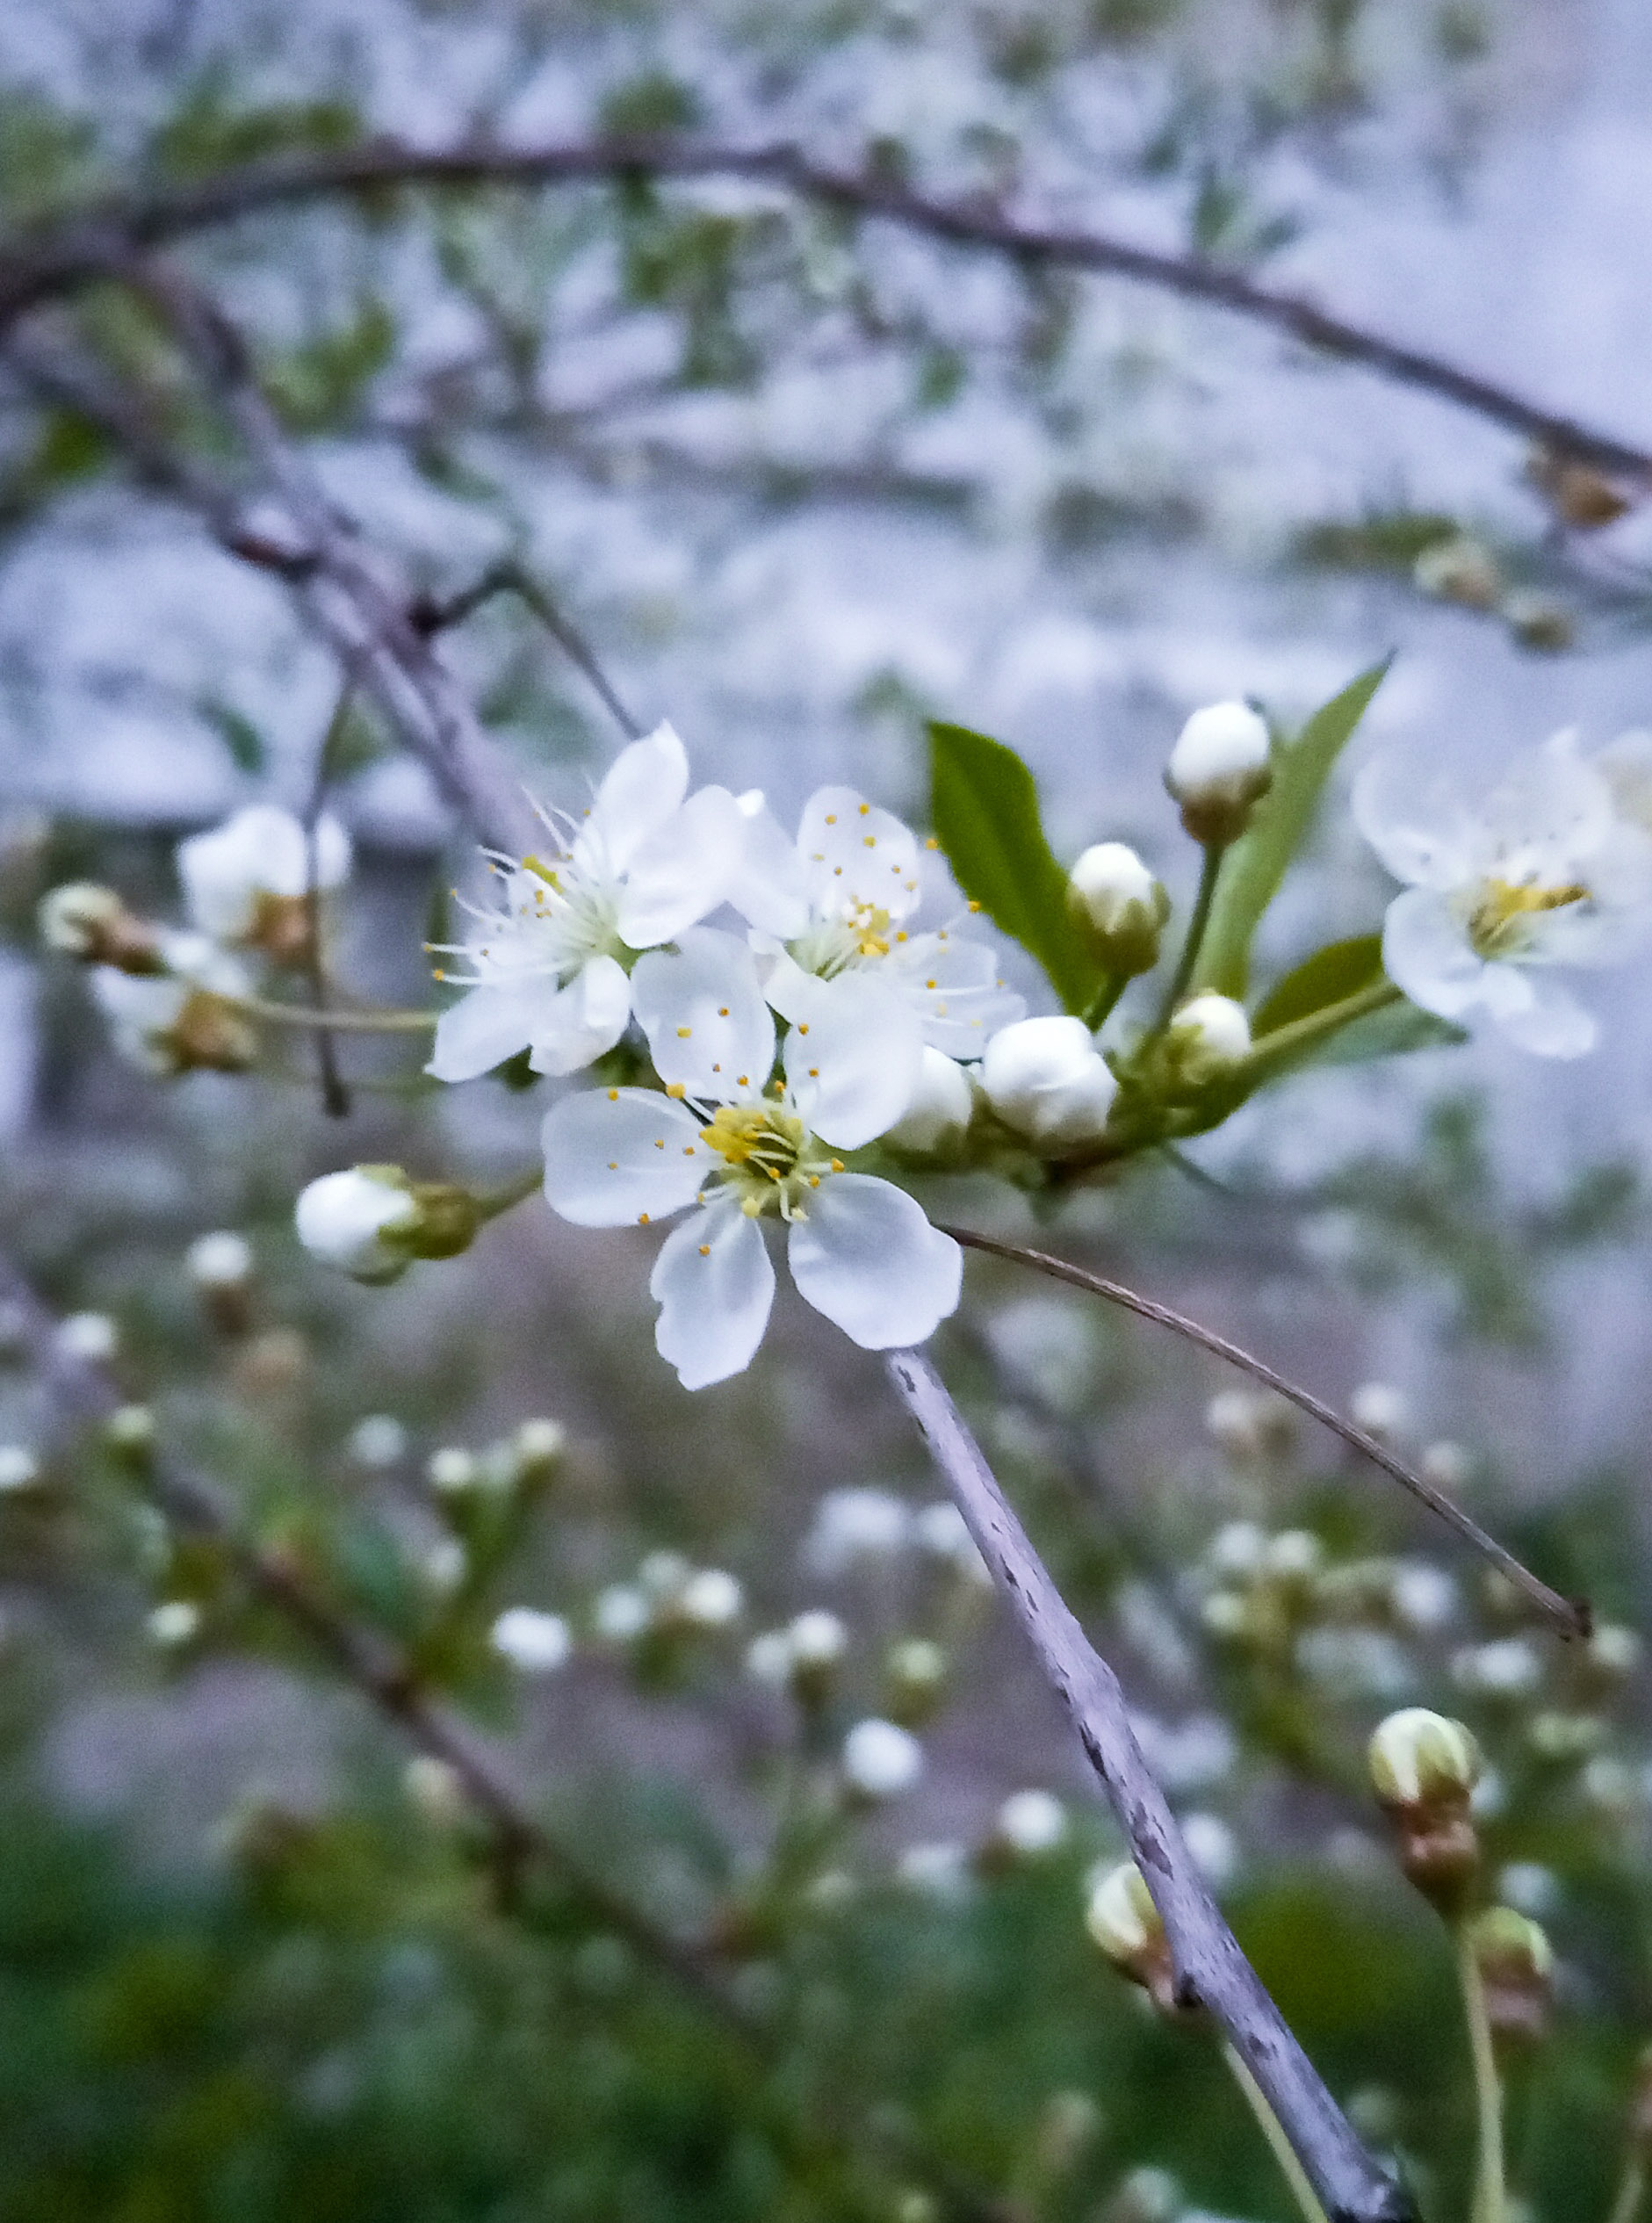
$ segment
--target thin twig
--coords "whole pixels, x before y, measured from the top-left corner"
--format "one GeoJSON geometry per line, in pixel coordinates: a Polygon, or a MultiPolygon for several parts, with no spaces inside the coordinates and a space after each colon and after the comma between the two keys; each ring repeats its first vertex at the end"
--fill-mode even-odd
{"type": "MultiPolygon", "coordinates": [[[[323,908],[320,864],[320,828],[332,775],[334,755],[353,703],[356,682],[353,675],[347,675],[320,745],[303,820],[307,847],[306,930],[305,963],[316,1012],[326,1014],[330,991],[322,939],[323,908]]],[[[333,1029],[323,1026],[317,1034],[317,1055],[323,1108],[333,1118],[349,1117],[351,1101],[340,1069],[333,1029]]]]}
{"type": "Polygon", "coordinates": [[[429,635],[463,622],[487,601],[502,593],[514,593],[560,647],[593,689],[628,740],[637,740],[645,730],[624,704],[588,640],[563,613],[547,590],[513,559],[491,567],[475,583],[444,602],[427,597],[416,598],[408,613],[420,630],[429,635]]]}
{"type": "Polygon", "coordinates": [[[1324,312],[1307,298],[1272,290],[1208,258],[1160,253],[1094,231],[1022,221],[986,203],[941,199],[898,184],[817,162],[790,143],[745,147],[636,137],[514,148],[480,142],[437,151],[379,141],[335,155],[246,164],[192,186],[117,198],[15,248],[0,267],[0,327],[61,294],[119,271],[135,254],[259,211],[395,187],[545,186],[647,177],[663,180],[744,177],[849,213],[886,221],[956,246],[993,251],[1025,266],[1113,274],[1253,320],[1307,347],[1470,411],[1562,456],[1643,482],[1652,478],[1652,453],[1547,408],[1495,381],[1324,312]]]}
{"type": "Polygon", "coordinates": [[[943,1230],[963,1246],[1032,1268],[1100,1297],[1165,1327],[1242,1370],[1296,1406],[1399,1483],[1519,1589],[1566,1638],[1587,1637],[1593,1622],[1588,1602],[1568,1600],[1543,1582],[1478,1525],[1462,1508],[1396,1457],[1383,1444],[1350,1422],[1324,1401],[1237,1345],[1171,1308],[1057,1256],[954,1225],[943,1230]]]}
{"type": "Polygon", "coordinates": [[[1211,841],[1203,846],[1200,879],[1193,909],[1172,978],[1166,985],[1153,1032],[1155,1036],[1164,1033],[1173,1020],[1190,984],[1208,924],[1227,845],[1211,841]]]}
{"type": "Polygon", "coordinates": [[[1117,1678],[1093,1649],[1057,1589],[933,1366],[917,1351],[886,1353],[887,1374],[922,1433],[1010,1608],[1020,1620],[1107,1795],[1162,1917],[1176,1967],[1179,1999],[1209,2011],[1256,2080],[1334,2223],[1398,2223],[1410,2214],[1406,2197],[1367,2154],[1223,1920],[1136,1740],[1117,1678]]]}
{"type": "Polygon", "coordinates": [[[251,994],[234,995],[213,990],[215,1000],[261,1022],[315,1031],[323,1035],[332,1032],[409,1034],[429,1032],[436,1028],[439,1014],[408,1009],[360,1010],[334,1007],[318,1008],[280,1001],[251,994]]]}
{"type": "Polygon", "coordinates": [[[1328,2223],[1324,2209],[1271,2107],[1243,2060],[1231,2045],[1224,2040],[1222,2046],[1223,2055],[1285,2177],[1306,2223],[1328,2223]]]}

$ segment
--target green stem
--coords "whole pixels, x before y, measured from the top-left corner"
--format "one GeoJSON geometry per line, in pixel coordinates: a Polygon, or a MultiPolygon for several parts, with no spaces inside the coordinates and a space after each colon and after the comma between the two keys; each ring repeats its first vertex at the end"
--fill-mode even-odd
{"type": "Polygon", "coordinates": [[[1329,2223],[1328,2216],[1273,2111],[1242,2058],[1230,2041],[1223,2040],[1222,2052],[1237,2085],[1246,2099],[1307,2223],[1329,2223]]]}
{"type": "Polygon", "coordinates": [[[1205,845],[1201,877],[1194,907],[1172,980],[1167,987],[1153,1031],[1154,1038],[1165,1032],[1191,982],[1209,920],[1226,844],[1214,842],[1205,845]]]}
{"type": "Polygon", "coordinates": [[[1107,978],[1083,1014],[1085,1026],[1093,1034],[1100,1028],[1129,985],[1129,976],[1107,978]]]}
{"type": "Polygon", "coordinates": [[[437,1021],[436,1014],[401,1009],[357,1011],[328,1008],[325,1010],[281,1002],[249,994],[234,996],[208,990],[219,1002],[260,1022],[325,1031],[370,1033],[410,1033],[433,1030],[437,1021]]]}
{"type": "Polygon", "coordinates": [[[537,1167],[494,1189],[477,1193],[475,1199],[480,1222],[484,1223],[503,1214],[540,1190],[544,1180],[544,1168],[537,1167]]]}
{"type": "Polygon", "coordinates": [[[1473,2223],[1505,2223],[1502,2092],[1481,1971],[1472,1945],[1467,1923],[1457,1924],[1456,1936],[1459,1971],[1472,2053],[1477,2108],[1479,2160],[1472,2216],[1473,2223]]]}
{"type": "Polygon", "coordinates": [[[1617,2196],[1611,2212],[1610,2223],[1635,2223],[1640,2212],[1646,2187],[1645,2165],[1638,2151],[1632,2150],[1627,2158],[1617,2196]]]}
{"type": "Polygon", "coordinates": [[[1375,983],[1347,997],[1272,1030],[1257,1038],[1248,1057],[1235,1070],[1235,1079],[1252,1080],[1253,1076],[1266,1077],[1266,1071],[1284,1058],[1357,1021],[1402,1000],[1402,991],[1386,979],[1375,983]]]}

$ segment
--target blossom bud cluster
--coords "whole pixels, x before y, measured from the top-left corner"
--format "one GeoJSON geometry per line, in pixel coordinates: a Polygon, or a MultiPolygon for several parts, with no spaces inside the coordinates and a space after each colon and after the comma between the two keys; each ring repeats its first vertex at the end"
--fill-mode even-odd
{"type": "Polygon", "coordinates": [[[294,1221],[300,1241],[314,1256],[364,1283],[379,1286],[397,1280],[416,1259],[444,1259],[467,1249],[484,1216],[480,1201],[463,1187],[444,1183],[415,1183],[399,1166],[367,1164],[321,1177],[307,1187],[298,1200],[294,1221]]]}

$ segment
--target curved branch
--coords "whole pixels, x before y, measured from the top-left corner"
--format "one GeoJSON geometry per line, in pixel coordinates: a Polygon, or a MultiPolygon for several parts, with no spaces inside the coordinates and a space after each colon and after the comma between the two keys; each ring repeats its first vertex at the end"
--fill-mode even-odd
{"type": "Polygon", "coordinates": [[[1244,1371],[1292,1404],[1382,1469],[1444,1522],[1519,1589],[1567,1639],[1588,1636],[1593,1618],[1586,1601],[1569,1601],[1534,1575],[1451,1499],[1401,1462],[1377,1440],[1353,1425],[1326,1403],[1239,1346],[1169,1307],[1055,1255],[953,1225],[942,1228],[961,1245],[1040,1271],[1164,1326],[1244,1371]]]}
{"type": "Polygon", "coordinates": [[[1215,2017],[1262,2092],[1334,2223],[1399,2223],[1411,2212],[1404,2194],[1367,2154],[1225,1923],[1133,1731],[1122,1689],[1060,1595],[940,1378],[923,1354],[908,1349],[886,1354],[886,1372],[922,1433],[1011,1609],[1021,1624],[1101,1783],[1165,1923],[1183,2004],[1202,2006],[1215,2017]]]}
{"type": "Polygon", "coordinates": [[[1097,232],[1023,222],[982,201],[949,199],[812,161],[794,145],[729,146],[646,138],[559,143],[535,148],[474,144],[427,150],[380,140],[332,156],[249,163],[196,185],[116,199],[31,242],[18,242],[0,263],[0,328],[47,301],[122,267],[138,252],[261,211],[401,187],[549,186],[641,177],[665,179],[746,177],[855,215],[883,220],[951,244],[992,251],[1031,266],[1113,274],[1244,316],[1296,343],[1478,415],[1568,459],[1652,482],[1652,453],[1544,407],[1492,379],[1327,313],[1302,296],[1271,289],[1203,258],[1158,252],[1097,232]]]}

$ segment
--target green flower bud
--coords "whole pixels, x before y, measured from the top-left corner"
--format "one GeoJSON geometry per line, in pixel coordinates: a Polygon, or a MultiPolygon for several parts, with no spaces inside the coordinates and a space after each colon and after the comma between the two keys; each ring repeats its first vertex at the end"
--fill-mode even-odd
{"type": "Polygon", "coordinates": [[[1533,2044],[1546,2035],[1553,1991],[1554,1953],[1546,1934],[1535,1921],[1501,1904],[1478,1914],[1467,1927],[1467,1942],[1476,1963],[1484,1989],[1488,2018],[1495,2039],[1507,2044],[1533,2044]]]}
{"type": "Polygon", "coordinates": [[[1464,1724],[1421,1708],[1407,1708],[1388,1716],[1373,1733],[1368,1751],[1370,1775],[1377,1797],[1387,1808],[1400,1809],[1437,1804],[1466,1803],[1482,1772],[1482,1761],[1476,1742],[1464,1724]]]}

